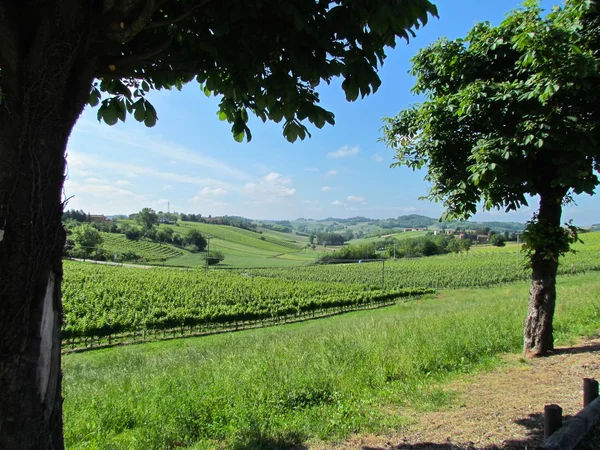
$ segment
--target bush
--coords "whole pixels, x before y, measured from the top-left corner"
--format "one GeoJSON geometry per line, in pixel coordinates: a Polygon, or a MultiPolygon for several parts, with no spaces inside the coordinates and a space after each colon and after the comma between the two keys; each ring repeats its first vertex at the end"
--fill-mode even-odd
{"type": "Polygon", "coordinates": [[[225,256],[224,255],[221,251],[213,250],[205,256],[205,259],[208,263],[208,265],[215,265],[219,263],[224,260],[225,256]]]}

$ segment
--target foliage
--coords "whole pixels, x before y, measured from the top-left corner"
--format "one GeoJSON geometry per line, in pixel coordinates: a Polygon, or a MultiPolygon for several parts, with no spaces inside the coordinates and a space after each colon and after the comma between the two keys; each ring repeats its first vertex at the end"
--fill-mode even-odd
{"type": "Polygon", "coordinates": [[[490,237],[489,242],[491,244],[497,247],[503,247],[506,245],[504,236],[497,234],[495,234],[490,237]]]}
{"type": "Polygon", "coordinates": [[[242,321],[253,321],[296,316],[321,310],[388,301],[395,298],[421,294],[430,290],[417,289],[391,290],[385,292],[360,284],[317,282],[235,274],[225,271],[210,271],[206,273],[202,270],[189,271],[168,269],[143,269],[106,266],[96,266],[66,261],[63,289],[63,307],[64,315],[63,338],[101,336],[139,330],[155,330],[242,321]]]}
{"type": "Polygon", "coordinates": [[[332,261],[344,262],[345,261],[354,261],[364,259],[376,259],[379,257],[376,245],[372,243],[364,243],[366,244],[353,245],[349,245],[333,252],[324,253],[319,257],[319,261],[325,262],[332,261]]]}
{"type": "Polygon", "coordinates": [[[75,249],[80,249],[88,255],[94,252],[103,241],[103,239],[101,235],[95,228],[88,224],[83,224],[72,228],[71,239],[75,244],[75,249]]]}
{"type": "Polygon", "coordinates": [[[210,252],[205,255],[205,259],[208,265],[214,265],[218,264],[224,260],[225,256],[222,251],[215,250],[211,250],[210,252]]]}
{"type": "Polygon", "coordinates": [[[232,124],[232,132],[236,140],[252,139],[247,123],[250,111],[262,120],[284,121],[283,134],[291,142],[310,134],[303,122],[307,120],[319,128],[335,122],[333,114],[319,106],[319,97],[314,88],[322,81],[329,83],[334,77],[343,76],[342,86],[348,100],[352,101],[376,91],[381,83],[375,69],[384,62],[386,47],[395,47],[397,37],[408,40],[414,29],[426,23],[429,15],[437,15],[436,7],[427,0],[393,1],[360,1],[347,3],[340,0],[275,2],[259,0],[241,2],[229,0],[218,2],[189,3],[185,2],[147,4],[137,21],[124,23],[122,16],[135,13],[133,6],[115,22],[110,37],[114,43],[103,48],[102,63],[95,74],[101,81],[94,83],[90,95],[90,105],[99,105],[98,119],[112,125],[132,114],[136,120],[153,127],[158,115],[145,96],[151,89],[178,88],[195,79],[205,95],[221,95],[218,117],[232,124]],[[109,97],[101,99],[104,92],[109,97]]]}
{"type": "Polygon", "coordinates": [[[190,245],[195,247],[197,251],[203,251],[207,244],[207,241],[201,233],[196,229],[192,228],[187,231],[184,237],[184,242],[186,245],[190,245]]]}
{"type": "Polygon", "coordinates": [[[158,215],[153,209],[145,207],[139,212],[136,217],[136,221],[142,226],[145,231],[151,230],[158,222],[158,215]]]}
{"type": "Polygon", "coordinates": [[[556,8],[544,18],[536,2],[528,2],[526,7],[509,15],[497,28],[486,22],[476,25],[465,39],[450,41],[443,39],[424,49],[414,58],[412,72],[418,79],[413,92],[426,95],[424,103],[402,111],[397,117],[387,119],[383,140],[397,151],[395,166],[404,165],[414,169],[428,166],[426,179],[433,183],[427,199],[444,202],[448,216],[467,217],[475,212],[481,198],[485,209],[498,208],[512,210],[527,204],[526,195],[544,194],[562,199],[569,191],[592,194],[598,182],[596,173],[600,168],[600,148],[598,141],[600,115],[598,27],[590,31],[585,21],[586,15],[598,14],[598,3],[580,0],[569,0],[564,8],[556,8]]]}

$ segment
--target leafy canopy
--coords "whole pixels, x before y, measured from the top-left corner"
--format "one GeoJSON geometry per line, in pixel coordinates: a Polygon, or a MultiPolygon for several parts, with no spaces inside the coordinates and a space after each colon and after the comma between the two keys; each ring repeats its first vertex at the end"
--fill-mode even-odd
{"type": "Polygon", "coordinates": [[[413,106],[386,120],[383,140],[397,151],[395,166],[404,165],[414,169],[428,167],[426,178],[432,185],[427,199],[444,202],[447,216],[465,218],[476,212],[478,203],[482,200],[484,209],[499,208],[512,211],[527,203],[526,194],[568,201],[572,193],[594,193],[600,169],[600,26],[598,2],[568,0],[563,8],[556,7],[545,17],[537,1],[527,1],[522,9],[512,12],[497,28],[486,22],[475,25],[466,38],[452,41],[443,39],[424,49],[413,60],[412,74],[418,79],[412,92],[426,96],[423,103],[413,106]]]}
{"type": "Polygon", "coordinates": [[[386,47],[395,47],[397,38],[409,39],[416,29],[427,23],[429,15],[438,15],[435,6],[428,0],[225,0],[168,1],[132,0],[120,2],[105,0],[104,7],[108,30],[95,48],[99,53],[95,75],[98,80],[92,86],[89,102],[92,106],[100,105],[97,118],[112,126],[129,115],[151,127],[156,123],[157,113],[146,97],[150,90],[178,88],[195,79],[205,95],[221,95],[218,118],[230,122],[235,140],[252,139],[247,123],[251,112],[262,120],[284,121],[283,132],[288,141],[303,139],[309,133],[304,123],[306,119],[318,128],[335,123],[333,114],[318,105],[319,97],[315,89],[321,81],[329,83],[333,77],[341,76],[347,100],[352,101],[376,91],[381,83],[376,71],[384,60],[386,47]]]}

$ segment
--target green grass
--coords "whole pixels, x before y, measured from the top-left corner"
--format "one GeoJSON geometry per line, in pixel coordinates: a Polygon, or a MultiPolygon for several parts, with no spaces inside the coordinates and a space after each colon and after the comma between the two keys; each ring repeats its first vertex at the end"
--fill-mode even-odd
{"type": "MultiPolygon", "coordinates": [[[[339,317],[267,329],[118,348],[63,356],[65,429],[66,446],[73,449],[223,448],[234,449],[287,448],[296,443],[315,441],[333,442],[354,433],[383,432],[399,427],[411,419],[398,413],[405,406],[425,410],[442,408],[452,403],[452,397],[442,391],[442,381],[456,374],[493,366],[499,353],[520,351],[522,339],[522,326],[527,306],[527,282],[522,282],[489,289],[445,291],[439,296],[374,311],[347,314],[339,317]]],[[[600,276],[596,273],[559,278],[555,328],[557,343],[566,342],[574,336],[590,334],[600,328],[600,276]]]]}
{"type": "Polygon", "coordinates": [[[360,244],[374,242],[389,238],[390,239],[402,240],[407,239],[421,237],[427,235],[428,231],[408,231],[410,232],[405,232],[386,234],[382,236],[373,237],[358,239],[354,239],[348,242],[350,244],[360,244]]]}

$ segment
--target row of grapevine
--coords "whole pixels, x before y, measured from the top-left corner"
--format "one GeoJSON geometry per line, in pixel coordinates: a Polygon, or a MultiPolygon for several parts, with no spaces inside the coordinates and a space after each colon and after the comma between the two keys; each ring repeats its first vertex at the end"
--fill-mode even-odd
{"type": "Polygon", "coordinates": [[[103,242],[102,247],[110,254],[116,254],[126,252],[133,252],[142,258],[148,261],[159,261],[184,255],[184,251],[170,245],[157,243],[147,240],[143,240],[133,241],[129,240],[122,234],[106,233],[102,233],[103,242]]]}
{"type": "Polygon", "coordinates": [[[159,330],[219,323],[247,322],[294,316],[320,310],[358,305],[374,304],[398,298],[432,292],[427,289],[390,290],[385,292],[362,285],[277,279],[214,271],[158,269],[147,270],[91,265],[66,261],[63,288],[64,338],[102,336],[145,330],[159,330]]]}
{"type": "MultiPolygon", "coordinates": [[[[311,266],[292,268],[249,269],[248,272],[258,276],[292,280],[308,280],[318,282],[342,282],[364,284],[374,287],[381,287],[383,282],[386,288],[393,289],[414,287],[447,288],[485,287],[503,283],[529,279],[530,271],[526,266],[526,256],[522,253],[517,253],[516,245],[511,251],[471,252],[464,254],[453,254],[411,259],[381,262],[357,263],[311,266]]],[[[574,246],[576,253],[568,254],[560,260],[559,274],[581,273],[600,270],[600,233],[588,233],[581,236],[585,243],[574,246]]]]}

